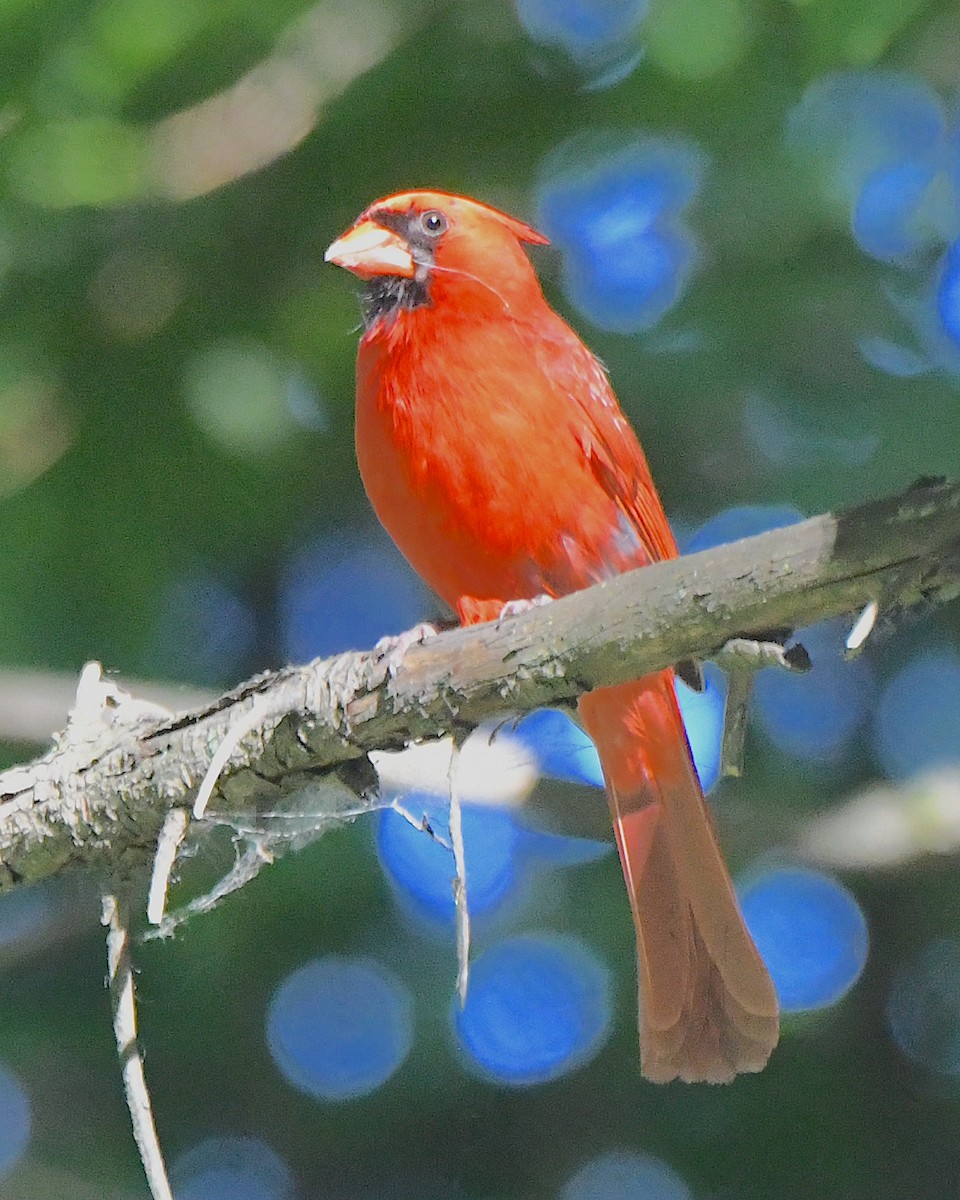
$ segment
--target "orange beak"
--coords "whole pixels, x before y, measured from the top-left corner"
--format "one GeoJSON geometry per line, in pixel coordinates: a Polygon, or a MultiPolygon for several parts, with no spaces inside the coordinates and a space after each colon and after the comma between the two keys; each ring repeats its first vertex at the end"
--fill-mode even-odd
{"type": "Polygon", "coordinates": [[[412,278],[415,273],[415,266],[410,249],[399,235],[369,220],[362,220],[330,245],[324,254],[324,260],[343,267],[363,279],[386,275],[412,278]]]}

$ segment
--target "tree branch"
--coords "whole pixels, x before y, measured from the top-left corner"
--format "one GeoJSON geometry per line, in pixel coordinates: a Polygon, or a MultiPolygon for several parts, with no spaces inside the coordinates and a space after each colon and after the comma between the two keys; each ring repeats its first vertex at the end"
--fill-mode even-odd
{"type": "Polygon", "coordinates": [[[353,653],[256,677],[208,705],[174,716],[97,680],[78,701],[70,723],[47,756],[0,774],[0,891],[74,867],[96,868],[120,881],[147,868],[168,810],[189,805],[219,746],[255,706],[261,715],[233,751],[217,779],[210,805],[220,814],[312,810],[318,832],[375,803],[368,751],[399,749],[410,741],[460,733],[495,715],[573,703],[584,690],[628,680],[684,659],[709,659],[731,638],[788,630],[877,603],[883,620],[917,605],[941,603],[960,594],[960,485],[927,479],[902,494],[625,575],[501,622],[453,630],[410,648],[394,675],[381,654],[353,653]]]}
{"type": "MultiPolygon", "coordinates": [[[[76,674],[31,670],[0,669],[0,742],[43,746],[49,742],[53,730],[64,728],[76,697],[77,683],[76,674]]],[[[158,683],[152,680],[126,680],[124,685],[134,694],[168,708],[179,709],[201,706],[213,700],[210,691],[184,685],[158,683]]]]}

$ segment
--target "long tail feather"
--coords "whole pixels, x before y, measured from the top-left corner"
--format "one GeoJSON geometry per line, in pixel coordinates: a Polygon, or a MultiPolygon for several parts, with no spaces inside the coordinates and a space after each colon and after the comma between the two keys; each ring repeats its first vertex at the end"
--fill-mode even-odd
{"type": "Polygon", "coordinates": [[[779,1037],[778,1008],[774,986],[745,926],[694,769],[674,691],[672,672],[668,671],[617,687],[598,690],[580,698],[580,718],[598,746],[637,935],[642,1070],[653,1081],[727,1082],[740,1073],[762,1070],[779,1037]]]}

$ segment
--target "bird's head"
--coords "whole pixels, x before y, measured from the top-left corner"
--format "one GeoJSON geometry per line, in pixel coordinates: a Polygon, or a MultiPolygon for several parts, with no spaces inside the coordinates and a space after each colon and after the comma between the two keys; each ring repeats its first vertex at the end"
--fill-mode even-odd
{"type": "Polygon", "coordinates": [[[519,315],[525,302],[541,296],[539,285],[521,244],[546,244],[548,239],[525,223],[478,201],[444,192],[416,191],[395,195],[375,202],[326,251],[325,260],[346,268],[365,281],[364,314],[367,329],[381,321],[394,319],[400,312],[425,306],[440,309],[452,305],[460,315],[479,315],[490,310],[498,315],[519,315]]]}

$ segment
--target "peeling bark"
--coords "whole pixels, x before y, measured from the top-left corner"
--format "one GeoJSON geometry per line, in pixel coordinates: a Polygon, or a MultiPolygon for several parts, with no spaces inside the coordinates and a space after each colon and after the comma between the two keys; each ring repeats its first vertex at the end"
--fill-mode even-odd
{"type": "Polygon", "coordinates": [[[374,804],[369,750],[399,749],[409,742],[461,733],[498,714],[573,704],[584,690],[625,681],[681,660],[711,659],[732,637],[760,638],[861,609],[873,600],[887,625],[904,610],[941,603],[960,594],[960,485],[924,479],[902,494],[665,563],[653,565],[497,623],[453,630],[411,647],[394,675],[376,652],[354,653],[258,676],[209,704],[177,715],[133,698],[91,675],[81,687],[71,721],[47,755],[0,774],[0,891],[72,868],[93,868],[120,882],[148,867],[166,814],[172,806],[189,806],[219,745],[255,705],[261,715],[234,750],[217,782],[210,804],[220,815],[296,806],[307,795],[319,832],[374,804]]]}

